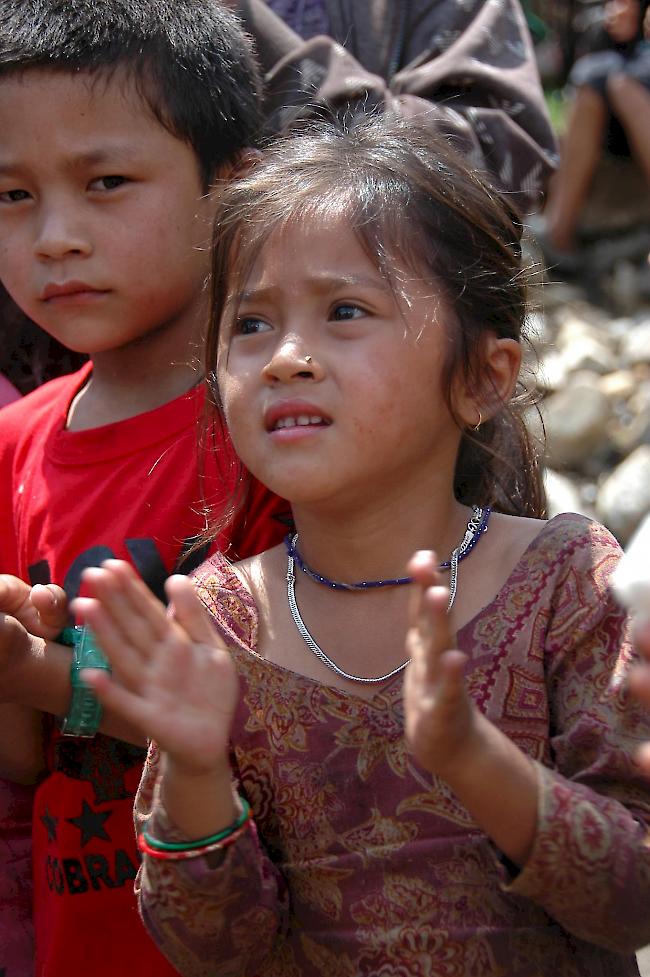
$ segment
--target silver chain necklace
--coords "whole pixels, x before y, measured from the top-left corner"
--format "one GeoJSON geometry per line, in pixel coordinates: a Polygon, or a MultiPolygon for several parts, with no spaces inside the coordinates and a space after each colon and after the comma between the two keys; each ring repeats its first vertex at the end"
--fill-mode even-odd
{"type": "MultiPolygon", "coordinates": [[[[410,661],[408,659],[386,674],[374,677],[364,677],[351,674],[340,668],[323,650],[317,643],[303,621],[297,603],[295,595],[295,562],[290,548],[287,561],[287,597],[291,615],[297,630],[311,652],[322,662],[339,676],[352,681],[368,684],[386,681],[406,668],[410,661]]],[[[462,553],[467,549],[468,541],[472,536],[475,529],[476,512],[475,511],[461,542],[452,552],[449,563],[450,574],[449,591],[449,598],[447,612],[451,610],[456,596],[458,579],[458,563],[462,553]]],[[[292,542],[292,548],[296,546],[298,534],[294,535],[292,542]]]]}

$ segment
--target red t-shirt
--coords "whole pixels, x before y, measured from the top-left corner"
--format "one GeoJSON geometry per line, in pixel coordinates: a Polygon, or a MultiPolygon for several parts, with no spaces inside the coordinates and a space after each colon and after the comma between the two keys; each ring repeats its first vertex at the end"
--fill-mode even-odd
{"type": "MultiPolygon", "coordinates": [[[[0,572],[13,573],[33,583],[54,582],[64,586],[70,598],[78,594],[81,570],[112,556],[131,561],[154,592],[162,596],[163,581],[171,571],[191,572],[207,553],[207,547],[182,562],[191,540],[204,528],[202,499],[218,509],[233,488],[233,449],[223,438],[199,464],[199,435],[204,393],[199,387],[151,412],[89,431],[66,431],[65,423],[71,401],[87,379],[93,366],[87,364],[78,373],[54,380],[0,412],[0,508],[3,524],[0,539],[0,572]]],[[[141,977],[164,977],[175,972],[158,953],[139,920],[132,884],[138,864],[132,821],[132,804],[142,765],[143,751],[100,734],[91,741],[60,737],[53,722],[49,743],[49,774],[37,789],[33,817],[33,866],[37,977],[73,977],[90,973],[97,977],[134,973],[141,977]]],[[[258,485],[253,491],[245,517],[209,549],[232,547],[240,558],[274,545],[282,536],[283,528],[273,517],[286,507],[258,485]]],[[[20,907],[13,905],[9,926],[15,926],[20,907]]],[[[7,966],[6,977],[25,973],[7,966]]],[[[0,918],[0,938],[6,925],[0,918]]]]}

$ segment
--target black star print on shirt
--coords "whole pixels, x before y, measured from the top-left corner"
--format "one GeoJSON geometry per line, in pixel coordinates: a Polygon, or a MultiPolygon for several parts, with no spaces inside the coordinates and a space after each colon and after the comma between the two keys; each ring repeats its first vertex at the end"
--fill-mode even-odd
{"type": "Polygon", "coordinates": [[[57,838],[57,828],[59,817],[52,815],[46,806],[44,815],[42,815],[40,819],[47,829],[48,841],[56,842],[57,838]]]}
{"type": "Polygon", "coordinates": [[[110,841],[110,837],[104,828],[104,823],[111,815],[113,811],[99,812],[95,811],[84,799],[83,803],[82,812],[78,817],[65,819],[79,829],[81,833],[81,844],[83,848],[92,838],[99,838],[103,840],[110,841]]]}

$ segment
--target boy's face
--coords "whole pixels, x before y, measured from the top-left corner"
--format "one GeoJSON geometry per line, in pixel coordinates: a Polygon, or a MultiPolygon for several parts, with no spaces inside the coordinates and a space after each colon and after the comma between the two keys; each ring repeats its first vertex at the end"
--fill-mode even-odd
{"type": "Polygon", "coordinates": [[[212,203],[203,193],[197,160],[191,147],[173,136],[156,120],[123,73],[94,77],[34,69],[0,81],[0,279],[22,310],[67,347],[92,355],[121,348],[160,327],[191,338],[204,312],[202,286],[208,270],[212,203]]]}

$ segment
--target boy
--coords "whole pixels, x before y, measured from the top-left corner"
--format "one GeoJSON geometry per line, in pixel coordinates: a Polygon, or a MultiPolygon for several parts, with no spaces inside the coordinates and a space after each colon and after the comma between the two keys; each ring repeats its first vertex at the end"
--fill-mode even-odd
{"type": "MultiPolygon", "coordinates": [[[[223,436],[198,464],[196,431],[203,401],[194,367],[207,307],[204,283],[208,271],[212,184],[227,177],[258,131],[258,78],[251,52],[233,16],[210,0],[74,0],[0,0],[0,280],[23,311],[68,348],[90,355],[90,363],[74,375],[54,380],[0,414],[0,571],[32,583],[61,583],[70,598],[78,593],[81,569],[114,555],[131,560],[155,592],[173,569],[189,572],[205,555],[205,547],[184,560],[190,543],[205,527],[202,502],[218,510],[227,505],[234,485],[232,450],[223,436]]],[[[45,757],[42,750],[42,716],[25,707],[1,706],[3,771],[26,782],[48,771],[37,792],[33,816],[34,908],[37,977],[93,973],[94,977],[131,973],[159,977],[174,972],[156,951],[139,922],[132,890],[137,865],[131,815],[143,752],[73,719],[74,696],[68,712],[68,727],[91,738],[66,737],[45,720],[45,757]]],[[[259,491],[240,522],[215,543],[243,555],[265,547],[280,534],[269,520],[275,505],[259,491]]],[[[27,967],[0,958],[6,977],[23,977],[27,967]]],[[[19,813],[12,813],[14,838],[19,813]]]]}

